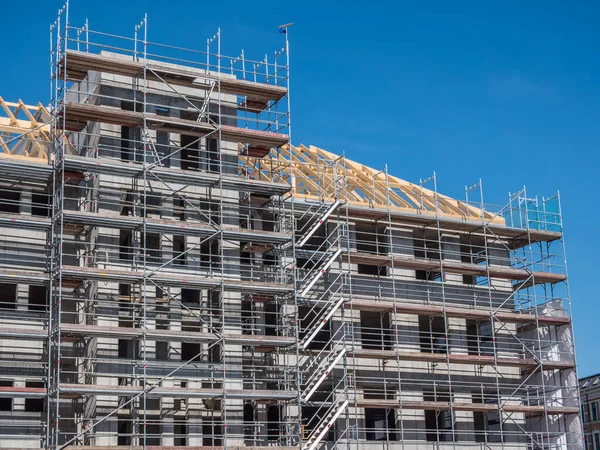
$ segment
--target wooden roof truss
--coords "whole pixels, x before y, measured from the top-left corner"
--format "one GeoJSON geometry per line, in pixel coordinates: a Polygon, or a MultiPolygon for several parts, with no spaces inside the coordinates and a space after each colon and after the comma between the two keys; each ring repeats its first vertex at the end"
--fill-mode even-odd
{"type": "MultiPolygon", "coordinates": [[[[287,182],[293,186],[292,193],[299,199],[328,201],[338,199],[352,205],[375,209],[401,211],[434,216],[437,208],[440,215],[469,220],[481,220],[483,215],[486,221],[497,222],[503,220],[464,203],[388,174],[314,146],[290,146],[286,144],[278,148],[273,148],[265,158],[240,156],[240,173],[249,178],[265,181],[287,182]]],[[[26,105],[20,100],[16,102],[6,102],[0,96],[0,153],[1,157],[30,158],[47,161],[51,142],[50,113],[40,102],[35,106],[26,105]]],[[[76,149],[66,140],[68,153],[74,153],[76,149]]]]}
{"type": "Polygon", "coordinates": [[[434,216],[437,212],[442,216],[457,218],[463,220],[483,220],[504,223],[503,219],[462,202],[391,175],[314,146],[284,146],[272,150],[266,158],[240,157],[240,165],[250,177],[262,180],[272,180],[277,167],[281,169],[279,181],[284,181],[293,185],[293,193],[297,198],[329,200],[336,198],[345,201],[349,204],[374,209],[402,211],[434,216]]]}
{"type": "Polygon", "coordinates": [[[26,105],[20,100],[16,102],[7,102],[0,96],[0,153],[6,156],[26,157],[31,158],[47,159],[50,142],[50,115],[46,108],[40,103],[35,106],[26,105]]]}

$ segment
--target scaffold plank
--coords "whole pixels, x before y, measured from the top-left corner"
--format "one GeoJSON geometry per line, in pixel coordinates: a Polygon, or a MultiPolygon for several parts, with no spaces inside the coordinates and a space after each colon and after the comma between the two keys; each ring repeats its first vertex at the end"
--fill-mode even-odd
{"type": "MultiPolygon", "coordinates": [[[[355,406],[366,408],[382,408],[416,410],[433,410],[438,411],[442,410],[467,411],[494,412],[498,412],[498,405],[491,403],[444,402],[428,401],[385,400],[373,399],[357,399],[354,403],[355,406]]],[[[506,403],[501,406],[502,410],[508,413],[521,413],[534,415],[539,414],[557,415],[574,414],[579,414],[579,408],[575,407],[563,406],[525,405],[506,403]]]]}
{"type": "MultiPolygon", "coordinates": [[[[116,327],[92,325],[61,323],[60,330],[61,335],[79,338],[92,337],[117,337],[121,338],[146,336],[147,339],[154,340],[167,340],[171,342],[210,342],[222,339],[213,333],[170,330],[144,329],[138,328],[116,327]]],[[[296,341],[293,337],[275,336],[267,336],[240,334],[224,333],[222,336],[228,343],[259,347],[268,345],[274,347],[287,346],[292,344],[296,341]]]]}
{"type": "MultiPolygon", "coordinates": [[[[97,158],[73,155],[65,155],[65,168],[69,170],[75,170],[93,173],[116,175],[131,178],[138,177],[144,169],[143,165],[139,163],[122,161],[114,158],[97,158]]],[[[155,175],[164,182],[190,185],[195,186],[216,186],[219,182],[219,174],[203,171],[185,170],[177,168],[158,166],[147,168],[148,173],[155,175]]],[[[290,185],[286,183],[263,180],[257,180],[247,177],[222,174],[221,179],[223,189],[240,190],[253,193],[261,193],[275,195],[290,191],[290,185]]]]}
{"type": "MultiPolygon", "coordinates": [[[[212,82],[219,80],[221,92],[243,96],[254,105],[261,104],[265,105],[270,101],[278,101],[287,94],[287,88],[271,84],[242,80],[229,75],[221,75],[190,67],[177,66],[150,60],[145,62],[147,80],[164,81],[171,84],[207,90],[211,86],[205,81],[212,82]]],[[[81,80],[85,78],[89,71],[95,71],[131,77],[138,77],[144,70],[144,62],[134,60],[127,56],[112,53],[104,54],[96,54],[69,49],[66,53],[66,64],[67,78],[75,80],[81,80]]],[[[63,60],[60,67],[66,67],[63,60]]]]}
{"type": "MultiPolygon", "coordinates": [[[[64,210],[63,215],[65,223],[75,225],[80,224],[110,228],[130,230],[138,229],[144,224],[148,232],[156,233],[206,237],[214,235],[218,231],[222,231],[224,239],[239,241],[251,241],[255,243],[282,244],[291,240],[291,233],[263,231],[248,229],[225,225],[215,227],[205,222],[188,220],[184,221],[171,219],[144,218],[136,216],[125,216],[107,211],[104,213],[64,210]]],[[[0,224],[3,218],[0,214],[0,224]]]]}
{"type": "Polygon", "coordinates": [[[351,251],[343,255],[344,261],[359,264],[378,266],[382,266],[402,268],[433,271],[443,269],[444,272],[480,276],[489,276],[493,278],[512,280],[527,280],[532,279],[534,283],[556,283],[566,280],[566,274],[536,271],[535,273],[525,269],[519,269],[501,266],[465,263],[446,259],[438,260],[398,255],[382,254],[378,255],[369,253],[355,251],[351,251]]]}
{"type": "MultiPolygon", "coordinates": [[[[78,103],[67,101],[64,106],[64,113],[61,109],[62,119],[67,130],[79,132],[90,122],[97,122],[132,127],[140,127],[145,118],[146,122],[149,127],[156,130],[202,137],[216,131],[218,127],[207,122],[201,122],[173,117],[160,116],[156,114],[125,110],[113,107],[78,103]]],[[[233,142],[241,142],[259,146],[278,147],[288,142],[289,135],[242,128],[226,125],[221,125],[220,130],[220,135],[223,140],[233,142]]]]}
{"type": "MultiPolygon", "coordinates": [[[[61,397],[68,398],[78,398],[93,395],[134,395],[142,393],[145,389],[141,386],[133,386],[77,384],[61,383],[60,388],[61,397]]],[[[223,389],[203,388],[188,388],[174,387],[148,386],[146,389],[148,398],[173,397],[198,398],[222,398],[225,394],[223,389]]],[[[266,400],[289,400],[297,398],[297,392],[292,391],[280,390],[226,389],[226,397],[231,399],[266,400]]]]}
{"type": "Polygon", "coordinates": [[[488,320],[493,319],[505,323],[534,324],[559,326],[571,324],[571,319],[568,317],[558,317],[541,314],[536,315],[518,311],[492,311],[481,308],[469,307],[463,307],[442,306],[419,304],[411,304],[401,299],[395,301],[361,299],[352,298],[352,308],[360,311],[395,312],[402,314],[413,314],[421,316],[430,316],[443,317],[444,313],[448,317],[469,319],[488,320]]]}
{"type": "MultiPolygon", "coordinates": [[[[214,275],[200,276],[193,273],[187,274],[181,270],[178,274],[160,272],[144,274],[145,272],[73,266],[62,266],[61,270],[63,279],[84,281],[88,280],[121,282],[126,283],[133,283],[140,282],[146,277],[161,285],[179,287],[193,287],[213,289],[219,289],[222,281],[214,275]]],[[[238,279],[224,279],[223,286],[228,290],[249,293],[269,293],[280,294],[290,292],[294,287],[289,284],[252,281],[246,281],[238,279]]]]}
{"type": "Polygon", "coordinates": [[[390,350],[356,349],[348,353],[357,358],[390,360],[395,359],[403,361],[429,362],[442,364],[448,362],[452,364],[462,364],[482,366],[492,366],[519,367],[533,370],[540,368],[543,370],[557,370],[570,369],[575,367],[575,361],[560,361],[546,360],[538,361],[532,358],[524,358],[487,355],[448,354],[444,353],[413,352],[390,350]]]}

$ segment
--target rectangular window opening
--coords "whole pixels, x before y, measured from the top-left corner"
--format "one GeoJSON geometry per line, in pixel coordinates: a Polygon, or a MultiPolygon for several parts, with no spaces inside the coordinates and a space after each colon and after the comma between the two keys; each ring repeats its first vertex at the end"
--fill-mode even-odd
{"type": "Polygon", "coordinates": [[[129,230],[124,230],[122,228],[119,232],[119,258],[122,260],[129,261],[133,260],[133,231],[129,230]]]}
{"type": "MultiPolygon", "coordinates": [[[[25,398],[25,412],[43,412],[44,408],[44,398],[25,398]]],[[[44,388],[44,382],[26,382],[25,387],[28,388],[44,388]]]]}
{"type": "Polygon", "coordinates": [[[428,353],[445,353],[450,350],[450,343],[447,337],[447,332],[443,316],[439,317],[419,316],[419,330],[421,351],[428,353]]]}
{"type": "Polygon", "coordinates": [[[16,284],[0,283],[0,309],[16,309],[17,301],[17,289],[18,285],[16,284]]]}
{"type": "Polygon", "coordinates": [[[386,350],[392,350],[392,331],[390,325],[390,314],[368,311],[360,311],[360,319],[361,345],[363,349],[386,350]]]}
{"type": "Polygon", "coordinates": [[[20,211],[21,191],[11,187],[12,188],[4,188],[0,189],[0,212],[12,213],[13,214],[18,214],[20,211]]]}
{"type": "Polygon", "coordinates": [[[38,311],[42,312],[46,311],[47,303],[47,290],[46,286],[34,286],[29,286],[28,307],[28,311],[38,311]]]}
{"type": "MultiPolygon", "coordinates": [[[[0,411],[12,411],[13,407],[13,399],[9,397],[0,397],[0,411]]],[[[12,388],[13,386],[13,382],[11,381],[0,380],[0,387],[8,387],[12,388]]]]}
{"type": "Polygon", "coordinates": [[[175,235],[173,238],[173,255],[175,259],[173,261],[175,265],[186,265],[187,261],[187,253],[185,253],[186,249],[186,240],[185,236],[175,235]]]}
{"type": "MultiPolygon", "coordinates": [[[[426,440],[430,442],[449,442],[453,440],[453,435],[452,430],[455,429],[452,413],[449,409],[445,409],[441,410],[426,410],[425,413],[426,440]]],[[[438,391],[434,392],[430,391],[425,391],[423,396],[424,402],[436,402],[449,403],[451,399],[449,393],[444,391],[438,391]]]]}
{"type": "Polygon", "coordinates": [[[50,217],[50,196],[47,192],[42,193],[38,193],[34,192],[32,195],[32,207],[31,211],[32,215],[46,217],[50,217]]]}

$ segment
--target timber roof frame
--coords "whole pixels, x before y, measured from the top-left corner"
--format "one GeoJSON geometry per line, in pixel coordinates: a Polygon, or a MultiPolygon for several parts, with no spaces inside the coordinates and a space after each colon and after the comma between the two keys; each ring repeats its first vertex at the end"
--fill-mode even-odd
{"type": "MultiPolygon", "coordinates": [[[[410,213],[429,218],[441,217],[457,219],[466,222],[486,222],[504,224],[504,219],[490,212],[471,206],[466,203],[435,192],[420,185],[403,180],[382,170],[378,170],[315,146],[295,146],[286,144],[278,148],[274,148],[263,158],[239,156],[240,171],[250,179],[273,181],[274,166],[280,174],[276,181],[292,185],[292,193],[296,199],[310,201],[318,200],[326,201],[338,198],[349,206],[385,211],[410,213]]],[[[48,160],[51,137],[50,113],[40,102],[35,106],[27,105],[20,100],[16,102],[6,102],[0,96],[0,157],[31,160],[48,160]]],[[[67,138],[68,153],[75,153],[67,138]]]]}
{"type": "Polygon", "coordinates": [[[370,209],[395,212],[405,212],[433,218],[438,214],[442,217],[458,219],[463,221],[505,224],[505,220],[496,214],[469,205],[465,202],[437,193],[418,184],[412,183],[391,175],[383,170],[378,170],[314,146],[301,145],[297,146],[284,145],[278,149],[272,149],[265,158],[240,157],[240,163],[245,173],[250,173],[250,177],[258,179],[267,179],[273,172],[273,167],[278,167],[283,171],[287,171],[286,181],[292,185],[292,193],[296,199],[311,201],[317,200],[326,201],[338,198],[349,206],[365,207],[370,209]]]}

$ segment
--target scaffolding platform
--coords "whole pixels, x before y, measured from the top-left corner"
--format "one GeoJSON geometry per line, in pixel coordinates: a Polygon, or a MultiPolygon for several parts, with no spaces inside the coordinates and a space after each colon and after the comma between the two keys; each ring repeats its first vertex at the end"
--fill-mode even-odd
{"type": "Polygon", "coordinates": [[[62,76],[65,67],[67,78],[71,80],[84,80],[90,71],[95,71],[135,78],[147,71],[147,79],[160,82],[164,82],[174,85],[206,90],[210,89],[211,83],[218,83],[222,93],[244,96],[248,102],[254,105],[264,105],[261,110],[271,101],[278,101],[287,95],[287,87],[243,80],[230,76],[207,72],[205,70],[188,68],[161,63],[157,61],[135,61],[125,55],[111,54],[95,54],[73,50],[67,50],[63,59],[59,64],[58,76],[62,76]]]}
{"type": "Polygon", "coordinates": [[[400,361],[431,362],[429,363],[446,364],[444,363],[456,364],[463,364],[481,366],[490,366],[517,367],[529,370],[558,370],[571,369],[575,367],[575,361],[555,361],[551,360],[539,361],[533,358],[517,358],[513,357],[457,354],[442,352],[444,353],[412,352],[389,350],[355,349],[348,353],[357,358],[388,360],[396,359],[400,361]]]}

